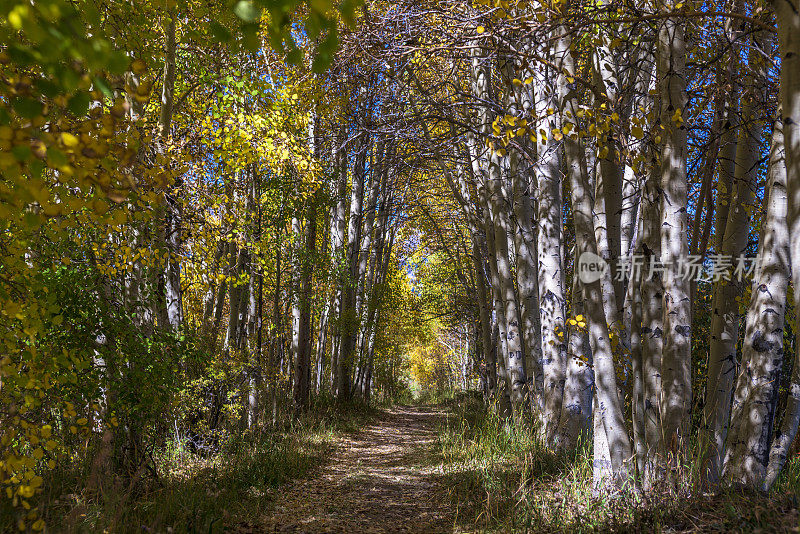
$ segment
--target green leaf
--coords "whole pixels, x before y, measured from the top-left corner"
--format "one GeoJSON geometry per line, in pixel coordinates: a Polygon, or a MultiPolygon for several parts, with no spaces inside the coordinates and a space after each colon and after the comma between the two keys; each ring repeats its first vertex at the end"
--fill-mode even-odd
{"type": "Polygon", "coordinates": [[[97,89],[101,91],[109,99],[113,98],[113,93],[107,81],[102,77],[98,76],[93,78],[93,83],[97,89]]]}
{"type": "Polygon", "coordinates": [[[37,100],[30,98],[14,98],[12,101],[12,106],[16,113],[21,117],[31,119],[41,114],[42,108],[43,107],[42,103],[37,100]]]}
{"type": "Polygon", "coordinates": [[[12,61],[13,62],[21,66],[26,66],[31,64],[35,62],[35,59],[29,50],[18,44],[10,45],[7,51],[12,61]]]}
{"type": "Polygon", "coordinates": [[[41,79],[36,82],[36,86],[41,94],[51,98],[59,94],[60,88],[54,83],[49,80],[41,79]]]}
{"type": "Polygon", "coordinates": [[[45,167],[44,162],[38,159],[34,159],[28,166],[29,170],[31,176],[36,177],[41,177],[43,173],[45,167]]]}
{"type": "Polygon", "coordinates": [[[31,150],[29,146],[25,145],[16,145],[11,150],[13,154],[18,161],[23,162],[27,160],[31,155],[31,150]]]}
{"type": "Polygon", "coordinates": [[[78,92],[69,99],[67,105],[68,109],[73,115],[82,116],[87,113],[90,101],[90,95],[86,92],[78,92]]]}
{"type": "Polygon", "coordinates": [[[127,69],[130,62],[129,58],[124,54],[124,53],[115,51],[110,56],[107,63],[107,68],[110,73],[118,75],[124,73],[127,69]]]}
{"type": "Polygon", "coordinates": [[[67,165],[68,161],[64,153],[58,149],[53,147],[47,148],[47,157],[54,166],[58,166],[67,165]]]}

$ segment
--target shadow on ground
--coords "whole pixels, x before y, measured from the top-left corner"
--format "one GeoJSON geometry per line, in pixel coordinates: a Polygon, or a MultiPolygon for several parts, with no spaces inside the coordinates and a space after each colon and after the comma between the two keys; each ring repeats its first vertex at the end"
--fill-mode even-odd
{"type": "Polygon", "coordinates": [[[271,532],[340,532],[344,533],[373,532],[453,532],[456,515],[437,476],[438,464],[432,456],[433,445],[444,414],[439,408],[398,406],[384,412],[375,424],[359,432],[350,434],[340,441],[329,462],[312,478],[295,482],[287,487],[257,530],[271,532]]]}

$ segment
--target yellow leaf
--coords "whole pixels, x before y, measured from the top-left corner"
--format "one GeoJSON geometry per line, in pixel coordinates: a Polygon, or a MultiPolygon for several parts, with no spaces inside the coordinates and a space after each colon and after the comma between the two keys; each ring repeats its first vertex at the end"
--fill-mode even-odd
{"type": "Polygon", "coordinates": [[[78,137],[68,132],[62,132],[60,136],[61,137],[61,141],[65,147],[70,148],[76,147],[79,143],[78,137]]]}

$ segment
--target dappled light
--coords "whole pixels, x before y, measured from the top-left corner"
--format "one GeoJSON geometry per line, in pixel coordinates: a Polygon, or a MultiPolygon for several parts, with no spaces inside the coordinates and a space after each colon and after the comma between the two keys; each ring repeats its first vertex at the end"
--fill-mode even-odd
{"type": "Polygon", "coordinates": [[[6,0],[0,3],[0,532],[208,533],[235,532],[339,533],[596,532],[786,532],[800,529],[800,346],[797,335],[800,294],[800,0],[181,0],[6,0]]]}

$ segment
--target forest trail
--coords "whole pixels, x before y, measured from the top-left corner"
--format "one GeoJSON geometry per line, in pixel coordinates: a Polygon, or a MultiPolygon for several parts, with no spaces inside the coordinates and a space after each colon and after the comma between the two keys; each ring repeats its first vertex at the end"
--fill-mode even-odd
{"type": "Polygon", "coordinates": [[[432,453],[437,428],[444,420],[445,412],[435,407],[397,406],[384,411],[373,424],[361,431],[343,436],[336,444],[336,449],[327,463],[310,478],[296,481],[281,490],[270,516],[266,518],[259,532],[294,533],[338,532],[351,533],[453,532],[455,512],[451,508],[444,488],[438,482],[438,463],[432,453]]]}

